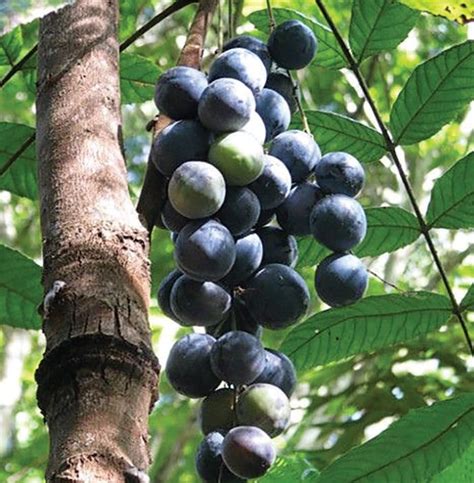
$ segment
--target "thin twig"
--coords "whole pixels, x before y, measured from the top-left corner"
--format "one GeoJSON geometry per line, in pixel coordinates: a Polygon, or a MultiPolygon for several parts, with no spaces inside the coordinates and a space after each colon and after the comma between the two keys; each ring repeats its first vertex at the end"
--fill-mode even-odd
{"type": "Polygon", "coordinates": [[[266,0],[267,14],[268,15],[270,32],[272,32],[276,26],[275,18],[274,17],[271,2],[271,0],[266,0]]]}
{"type": "Polygon", "coordinates": [[[367,269],[367,272],[380,281],[384,284],[396,290],[401,293],[407,293],[401,289],[394,284],[386,280],[382,277],[373,271],[369,269],[367,269]]]}
{"type": "Polygon", "coordinates": [[[11,166],[26,150],[30,145],[32,145],[35,140],[35,133],[33,133],[22,145],[6,162],[0,169],[0,178],[11,166]]]}
{"type": "Polygon", "coordinates": [[[193,3],[197,3],[198,0],[176,0],[175,2],[165,9],[158,14],[136,31],[129,37],[125,41],[120,44],[120,51],[124,51],[126,49],[138,39],[159,23],[173,14],[185,7],[193,3]]]}
{"type": "MultiPolygon", "coordinates": [[[[292,86],[293,96],[295,100],[297,107],[299,113],[302,121],[304,131],[308,134],[311,134],[311,130],[298,93],[300,89],[298,79],[294,79],[294,78],[290,70],[286,70],[287,74],[290,79],[292,86]]],[[[266,0],[267,12],[269,23],[270,33],[276,28],[276,24],[271,3],[271,0],[266,0]]]]}
{"type": "Polygon", "coordinates": [[[232,39],[234,35],[233,11],[233,0],[227,0],[228,2],[228,36],[227,40],[232,39]]]}
{"type": "Polygon", "coordinates": [[[290,70],[287,70],[287,73],[290,79],[292,84],[293,94],[297,107],[299,113],[303,124],[303,128],[306,133],[311,135],[311,130],[305,113],[300,99],[299,93],[300,87],[298,80],[294,79],[290,70]]]}
{"type": "Polygon", "coordinates": [[[426,223],[419,207],[407,175],[404,170],[400,160],[396,151],[396,146],[389,132],[382,119],[359,68],[359,66],[341,35],[325,6],[322,0],[315,0],[316,3],[331,29],[347,60],[361,88],[375,118],[378,126],[386,143],[386,147],[395,165],[406,191],[420,227],[420,230],[425,239],[449,297],[453,308],[453,313],[459,321],[465,336],[471,355],[474,355],[474,349],[464,317],[455,297],[447,276],[438,254],[426,223]]]}
{"type": "Polygon", "coordinates": [[[38,44],[35,44],[17,63],[13,65],[11,69],[7,73],[0,81],[0,88],[2,88],[17,72],[21,71],[23,67],[30,59],[37,52],[38,44]]]}

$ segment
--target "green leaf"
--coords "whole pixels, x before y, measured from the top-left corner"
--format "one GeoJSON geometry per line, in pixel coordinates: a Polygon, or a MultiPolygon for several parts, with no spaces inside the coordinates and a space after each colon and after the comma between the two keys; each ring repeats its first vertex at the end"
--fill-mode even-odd
{"type": "MultiPolygon", "coordinates": [[[[34,140],[11,165],[7,170],[0,178],[0,190],[6,190],[21,196],[32,199],[36,199],[37,195],[37,184],[36,165],[35,144],[34,140]]],[[[34,136],[35,130],[29,126],[13,123],[0,123],[0,170],[8,165],[19,150],[31,141],[31,137],[34,136]]]]}
{"type": "MultiPolygon", "coordinates": [[[[284,8],[274,8],[273,12],[277,25],[287,20],[294,19],[299,20],[310,28],[314,33],[318,41],[318,48],[313,62],[318,65],[333,69],[339,69],[347,65],[344,55],[331,30],[314,19],[303,14],[295,10],[284,8]]],[[[266,9],[253,12],[248,16],[248,20],[259,30],[269,34],[269,23],[266,9]]]]}
{"type": "Polygon", "coordinates": [[[311,236],[306,236],[298,238],[298,252],[299,254],[296,269],[300,270],[306,267],[313,267],[321,261],[327,256],[331,253],[330,250],[320,244],[311,236]]]}
{"type": "MultiPolygon", "coordinates": [[[[323,470],[317,483],[378,482],[391,482],[395,481],[418,482],[425,481],[448,466],[467,450],[474,438],[474,394],[467,394],[453,399],[436,403],[431,406],[413,410],[375,438],[345,454],[323,470]]],[[[458,482],[457,477],[453,482],[458,482]]]]}
{"type": "Polygon", "coordinates": [[[434,15],[442,16],[451,20],[455,20],[460,23],[464,24],[470,21],[474,20],[474,4],[469,4],[469,2],[465,0],[399,0],[403,3],[413,8],[430,13],[434,15]]]}
{"type": "Polygon", "coordinates": [[[436,330],[448,320],[451,314],[451,305],[447,298],[437,294],[425,292],[417,292],[405,295],[393,294],[367,297],[356,304],[348,307],[330,309],[316,314],[291,330],[282,343],[282,349],[293,361],[299,370],[305,370],[359,353],[374,350],[408,340],[436,330]]]}
{"type": "Polygon", "coordinates": [[[303,455],[297,453],[283,457],[278,457],[276,461],[265,476],[258,480],[258,483],[282,483],[306,481],[315,481],[315,480],[319,474],[318,470],[305,459],[303,455]]]}
{"type": "Polygon", "coordinates": [[[122,53],[120,56],[120,83],[121,87],[122,103],[140,103],[153,99],[156,82],[161,72],[157,65],[147,58],[134,54],[122,53]]]}
{"type": "Polygon", "coordinates": [[[137,21],[140,14],[145,7],[153,7],[153,2],[149,0],[123,0],[119,1],[120,15],[119,37],[121,41],[132,35],[137,29],[137,21]]]}
{"type": "MultiPolygon", "coordinates": [[[[415,217],[410,213],[400,208],[394,207],[383,207],[379,208],[371,208],[365,209],[367,220],[367,233],[365,239],[354,251],[358,257],[375,256],[395,251],[414,242],[420,236],[420,230],[419,225],[415,217]]],[[[297,269],[302,269],[306,267],[312,267],[316,265],[330,254],[330,250],[321,245],[311,236],[298,238],[298,245],[299,255],[297,265],[297,269]]]]}
{"type": "Polygon", "coordinates": [[[461,310],[465,310],[474,311],[474,284],[472,284],[469,288],[460,305],[461,309],[461,310]]]}
{"type": "Polygon", "coordinates": [[[474,77],[472,73],[474,69],[474,41],[470,40],[444,51],[417,67],[412,74],[396,100],[390,116],[390,123],[394,138],[396,144],[409,145],[431,137],[456,116],[474,97],[474,77]]]}
{"type": "Polygon", "coordinates": [[[469,448],[457,459],[449,466],[440,473],[434,476],[430,481],[432,483],[472,483],[474,480],[474,444],[471,444],[469,448]]]}
{"type": "Polygon", "coordinates": [[[23,39],[21,26],[14,27],[14,29],[0,37],[0,66],[12,66],[20,55],[22,49],[22,45],[23,39]]]}
{"type": "Polygon", "coordinates": [[[32,260],[28,258],[19,252],[0,244],[0,324],[5,324],[20,328],[31,329],[39,329],[41,326],[41,321],[37,311],[37,307],[41,302],[42,298],[41,275],[41,267],[32,260]]]}
{"type": "Polygon", "coordinates": [[[393,0],[354,0],[350,25],[349,40],[351,48],[357,61],[360,62],[365,58],[380,52],[393,50],[408,34],[418,20],[419,13],[393,0]]]}
{"type": "MultiPolygon", "coordinates": [[[[386,152],[385,144],[382,135],[375,130],[359,122],[342,115],[329,112],[319,111],[305,111],[312,133],[324,153],[335,151],[344,151],[350,153],[363,163],[369,163],[379,160],[386,152]]],[[[297,129],[302,129],[302,123],[298,115],[293,122],[292,126],[297,129]]]]}
{"type": "Polygon", "coordinates": [[[365,209],[368,227],[366,236],[362,243],[355,249],[355,253],[360,257],[371,256],[376,256],[395,251],[414,242],[420,235],[420,228],[415,216],[405,210],[395,207],[383,207],[379,208],[371,208],[365,209]]]}
{"type": "Polygon", "coordinates": [[[430,227],[457,229],[474,227],[474,150],[455,164],[438,179],[435,184],[432,193],[426,216],[427,222],[430,227]]]}

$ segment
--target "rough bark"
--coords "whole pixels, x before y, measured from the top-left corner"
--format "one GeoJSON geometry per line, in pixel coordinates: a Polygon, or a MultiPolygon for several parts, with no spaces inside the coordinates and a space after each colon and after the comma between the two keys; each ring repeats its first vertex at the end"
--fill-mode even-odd
{"type": "Polygon", "coordinates": [[[143,481],[150,460],[147,445],[147,420],[149,411],[156,399],[159,365],[152,351],[148,321],[149,290],[148,234],[140,222],[128,194],[126,170],[120,142],[121,130],[118,66],[119,47],[117,38],[118,0],[78,0],[73,4],[41,20],[38,56],[37,149],[44,265],[43,281],[46,295],[43,306],[43,329],[47,343],[45,355],[37,372],[38,402],[50,429],[50,456],[46,475],[49,482],[106,482],[143,481]]]}

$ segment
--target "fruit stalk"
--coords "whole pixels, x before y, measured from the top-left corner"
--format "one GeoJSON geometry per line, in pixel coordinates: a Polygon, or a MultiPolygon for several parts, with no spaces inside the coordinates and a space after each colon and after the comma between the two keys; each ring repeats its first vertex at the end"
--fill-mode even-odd
{"type": "Polygon", "coordinates": [[[420,230],[425,239],[436,266],[439,272],[447,293],[451,301],[453,314],[455,315],[461,326],[471,355],[474,355],[474,347],[465,321],[459,305],[455,297],[447,276],[436,249],[430,233],[430,228],[426,223],[419,206],[407,175],[403,167],[396,151],[396,146],[388,129],[383,121],[360,70],[358,64],[349,49],[322,0],[314,0],[327,22],[343,52],[345,57],[361,88],[375,118],[378,126],[386,144],[386,147],[401,179],[407,193],[414,212],[420,227],[420,230]]]}

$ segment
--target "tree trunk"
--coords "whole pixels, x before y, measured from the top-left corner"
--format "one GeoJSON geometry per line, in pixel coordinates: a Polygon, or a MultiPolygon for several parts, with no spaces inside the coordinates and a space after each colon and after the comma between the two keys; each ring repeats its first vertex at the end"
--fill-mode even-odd
{"type": "Polygon", "coordinates": [[[121,148],[121,126],[117,42],[118,0],[77,0],[74,4],[44,18],[41,22],[38,54],[37,147],[44,263],[43,282],[46,294],[43,305],[44,331],[47,343],[44,358],[37,372],[38,402],[50,429],[50,454],[46,476],[49,482],[119,482],[145,481],[150,459],[147,446],[147,420],[149,411],[156,399],[159,365],[152,351],[148,321],[149,291],[148,233],[140,223],[128,193],[125,164],[121,148]]]}

